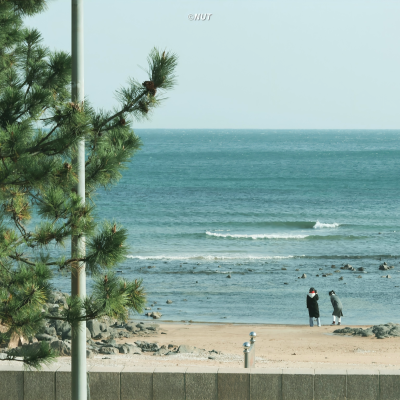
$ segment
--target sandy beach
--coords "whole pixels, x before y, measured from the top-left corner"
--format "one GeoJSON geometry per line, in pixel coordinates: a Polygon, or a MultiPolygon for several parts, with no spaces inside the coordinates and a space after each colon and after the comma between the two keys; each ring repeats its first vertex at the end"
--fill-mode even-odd
{"type": "MultiPolygon", "coordinates": [[[[343,336],[331,334],[338,327],[330,326],[314,327],[294,325],[271,325],[176,323],[162,323],[159,333],[140,339],[152,343],[156,342],[160,345],[188,345],[209,351],[214,350],[222,353],[213,355],[214,359],[210,359],[206,356],[195,354],[177,354],[166,356],[154,356],[150,353],[119,355],[97,355],[93,358],[87,360],[88,367],[93,366],[180,366],[184,367],[195,366],[213,366],[233,368],[243,366],[243,342],[249,341],[249,332],[253,331],[257,332],[256,353],[256,368],[294,368],[337,369],[400,369],[400,338],[377,339],[373,337],[343,336]]],[[[59,357],[57,364],[70,364],[70,357],[59,357]]],[[[133,343],[139,339],[131,339],[118,340],[119,343],[133,343]]]]}

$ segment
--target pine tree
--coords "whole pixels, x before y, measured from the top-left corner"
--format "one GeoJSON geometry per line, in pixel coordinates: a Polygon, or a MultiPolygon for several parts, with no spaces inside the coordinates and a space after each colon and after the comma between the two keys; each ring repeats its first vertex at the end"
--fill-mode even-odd
{"type": "MultiPolygon", "coordinates": [[[[62,320],[76,326],[78,322],[106,316],[118,319],[127,319],[129,311],[141,312],[145,303],[145,293],[141,280],[128,281],[117,277],[112,270],[125,258],[127,233],[123,227],[113,221],[97,222],[94,215],[95,206],[94,199],[99,188],[111,188],[121,177],[121,172],[142,144],[132,129],[132,123],[149,115],[163,100],[160,95],[174,86],[177,56],[169,52],[153,49],[148,56],[148,80],[142,83],[131,79],[127,86],[116,92],[119,106],[111,111],[95,110],[87,99],[83,105],[70,102],[71,56],[63,51],[51,51],[43,45],[40,32],[23,26],[23,17],[43,11],[46,5],[44,0],[0,0],[0,323],[3,328],[0,334],[0,344],[7,342],[15,334],[27,339],[32,338],[49,318],[62,320]],[[90,296],[84,299],[77,297],[67,299],[67,306],[56,315],[43,312],[43,308],[53,288],[50,282],[53,275],[61,271],[72,273],[80,262],[86,262],[86,268],[94,277],[94,288],[90,296]],[[84,137],[86,143],[86,202],[83,206],[75,190],[77,179],[72,160],[76,152],[77,142],[84,137]],[[67,256],[70,237],[83,234],[86,238],[86,256],[74,259],[67,256]],[[33,217],[38,223],[28,222],[33,217]]],[[[42,342],[41,347],[24,352],[22,359],[26,366],[37,367],[53,360],[56,355],[46,343],[42,342]]],[[[16,354],[9,350],[7,360],[16,360],[16,354]]]]}

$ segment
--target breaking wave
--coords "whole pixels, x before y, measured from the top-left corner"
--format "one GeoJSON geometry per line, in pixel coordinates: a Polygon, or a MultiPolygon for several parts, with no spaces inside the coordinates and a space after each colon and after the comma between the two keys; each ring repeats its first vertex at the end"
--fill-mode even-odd
{"type": "Polygon", "coordinates": [[[340,226],[340,224],[336,223],[330,223],[332,224],[326,223],[322,223],[317,220],[314,226],[313,227],[314,229],[331,228],[336,228],[340,226]]]}
{"type": "Polygon", "coordinates": [[[254,234],[250,235],[232,234],[223,234],[212,232],[206,231],[206,235],[211,236],[225,238],[254,239],[252,240],[260,239],[303,239],[309,236],[310,235],[303,235],[281,234],[254,234]]]}

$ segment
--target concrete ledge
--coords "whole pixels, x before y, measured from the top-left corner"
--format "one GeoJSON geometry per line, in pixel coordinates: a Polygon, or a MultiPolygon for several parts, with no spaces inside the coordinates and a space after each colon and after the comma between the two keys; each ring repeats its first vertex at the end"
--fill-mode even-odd
{"type": "Polygon", "coordinates": [[[347,370],[322,370],[315,370],[314,379],[314,400],[346,400],[347,370]]]}
{"type": "MultiPolygon", "coordinates": [[[[91,400],[302,400],[400,400],[400,370],[335,370],[289,369],[199,368],[195,367],[185,368],[94,367],[88,371],[91,400]]],[[[71,400],[71,374],[69,366],[45,368],[41,371],[24,371],[22,365],[14,367],[5,362],[0,368],[0,400],[71,400]]]]}
{"type": "Polygon", "coordinates": [[[90,398],[94,400],[120,400],[120,374],[124,367],[117,367],[113,368],[109,367],[93,367],[89,372],[89,378],[90,398]]]}
{"type": "Polygon", "coordinates": [[[56,400],[56,372],[59,367],[51,366],[49,368],[45,368],[40,371],[24,371],[24,400],[56,400]]]}
{"type": "Polygon", "coordinates": [[[250,400],[250,369],[238,368],[220,368],[218,371],[218,400],[250,400]]]}
{"type": "Polygon", "coordinates": [[[6,365],[6,362],[0,362],[0,400],[10,400],[8,399],[23,400],[24,398],[24,371],[22,366],[17,367],[6,365]]]}
{"type": "Polygon", "coordinates": [[[347,400],[379,400],[379,371],[370,370],[347,370],[347,400]]]}
{"type": "Polygon", "coordinates": [[[284,369],[282,375],[282,400],[309,400],[314,398],[314,369],[284,369]]]}
{"type": "Polygon", "coordinates": [[[186,400],[218,400],[218,368],[204,368],[190,367],[187,368],[185,378],[186,400]]]}
{"type": "Polygon", "coordinates": [[[153,375],[153,400],[185,400],[185,373],[187,368],[170,368],[164,367],[166,368],[155,368],[153,375]]]}
{"type": "Polygon", "coordinates": [[[121,373],[121,400],[153,400],[153,373],[156,368],[125,367],[121,373]]]}
{"type": "Polygon", "coordinates": [[[68,364],[60,367],[56,372],[56,392],[55,394],[56,400],[72,400],[71,395],[71,368],[68,364]]]}
{"type": "Polygon", "coordinates": [[[262,369],[252,368],[250,374],[250,400],[263,400],[267,398],[270,400],[281,400],[282,396],[282,369],[262,369]]]}
{"type": "Polygon", "coordinates": [[[391,400],[398,400],[400,397],[400,370],[391,371],[383,370],[385,371],[380,371],[379,384],[380,391],[379,392],[380,399],[391,400]]]}

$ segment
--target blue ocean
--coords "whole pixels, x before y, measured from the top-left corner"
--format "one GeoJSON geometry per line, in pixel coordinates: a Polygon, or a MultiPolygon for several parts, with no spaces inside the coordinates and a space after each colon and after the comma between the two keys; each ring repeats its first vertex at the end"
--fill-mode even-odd
{"type": "MultiPolygon", "coordinates": [[[[129,233],[129,256],[120,267],[121,275],[130,279],[142,278],[152,310],[161,308],[162,320],[249,323],[304,324],[308,322],[306,296],[311,285],[318,290],[322,323],[330,324],[332,309],[328,294],[333,288],[342,300],[344,308],[343,324],[363,324],[399,322],[400,286],[400,131],[270,130],[137,130],[144,146],[133,159],[118,185],[110,191],[101,192],[96,199],[98,218],[112,219],[125,226],[129,233]],[[364,271],[340,270],[346,263],[356,268],[364,267],[364,271]],[[383,262],[395,267],[387,272],[378,269],[383,262]]],[[[59,277],[56,284],[63,290],[69,290],[69,279],[59,277]]]]}

